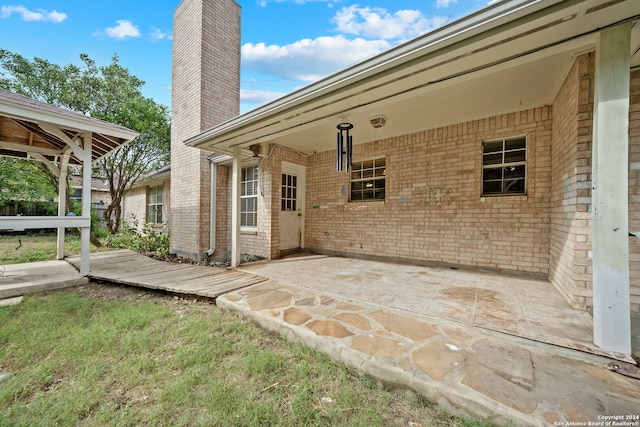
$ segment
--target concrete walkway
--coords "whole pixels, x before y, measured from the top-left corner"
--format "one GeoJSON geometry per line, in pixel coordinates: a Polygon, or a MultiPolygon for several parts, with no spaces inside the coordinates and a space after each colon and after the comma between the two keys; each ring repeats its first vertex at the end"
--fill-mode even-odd
{"type": "Polygon", "coordinates": [[[24,264],[14,264],[4,265],[4,273],[0,279],[0,299],[3,299],[26,294],[74,286],[87,283],[89,279],[81,277],[76,269],[63,259],[59,261],[50,261],[36,262],[24,264]]]}

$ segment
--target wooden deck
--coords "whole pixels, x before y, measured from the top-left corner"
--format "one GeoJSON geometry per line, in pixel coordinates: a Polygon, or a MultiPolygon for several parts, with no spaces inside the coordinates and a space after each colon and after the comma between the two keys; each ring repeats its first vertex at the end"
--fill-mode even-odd
{"type": "MultiPolygon", "coordinates": [[[[130,250],[120,250],[91,254],[89,279],[140,287],[180,294],[200,296],[214,299],[221,295],[241,288],[268,281],[266,278],[248,273],[234,271],[223,268],[210,267],[188,264],[181,264],[159,261],[150,258],[130,250]]],[[[80,256],[66,258],[68,262],[78,269],[80,265],[80,256]]]]}

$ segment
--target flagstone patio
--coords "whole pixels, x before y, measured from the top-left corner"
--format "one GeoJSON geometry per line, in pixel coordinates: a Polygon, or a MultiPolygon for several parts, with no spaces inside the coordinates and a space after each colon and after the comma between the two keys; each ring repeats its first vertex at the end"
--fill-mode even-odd
{"type": "MultiPolygon", "coordinates": [[[[357,259],[309,255],[243,265],[238,270],[266,277],[280,283],[308,288],[324,293],[380,306],[449,320],[525,338],[600,355],[631,361],[628,355],[613,354],[603,351],[593,344],[593,320],[589,313],[571,308],[568,304],[548,281],[521,276],[503,275],[483,271],[428,267],[357,259]]],[[[640,350],[640,331],[634,327],[634,351],[640,350]]]]}

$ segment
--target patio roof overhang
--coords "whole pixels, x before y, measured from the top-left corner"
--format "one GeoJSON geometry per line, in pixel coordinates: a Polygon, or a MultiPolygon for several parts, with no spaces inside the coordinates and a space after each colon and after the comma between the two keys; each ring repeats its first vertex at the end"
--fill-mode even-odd
{"type": "MultiPolygon", "coordinates": [[[[354,144],[362,143],[467,121],[551,104],[576,55],[595,50],[598,31],[625,21],[639,19],[640,3],[635,0],[537,0],[512,0],[498,3],[432,32],[219,125],[185,141],[187,145],[231,155],[235,146],[247,147],[261,143],[275,143],[308,153],[335,149],[336,125],[345,118],[354,125],[354,144]],[[373,128],[369,119],[380,115],[386,116],[387,122],[383,128],[373,128]]],[[[640,66],[640,25],[634,25],[632,32],[632,67],[640,66]]]]}

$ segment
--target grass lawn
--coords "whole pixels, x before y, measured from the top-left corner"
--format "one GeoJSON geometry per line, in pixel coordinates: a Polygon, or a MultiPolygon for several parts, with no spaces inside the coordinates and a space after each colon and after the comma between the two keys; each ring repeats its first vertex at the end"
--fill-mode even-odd
{"type": "Polygon", "coordinates": [[[124,287],[91,284],[79,287],[27,297],[18,306],[0,307],[0,374],[10,374],[8,379],[0,380],[0,426],[56,425],[61,426],[201,425],[210,426],[477,426],[484,424],[444,414],[415,394],[389,392],[310,348],[290,343],[240,319],[234,314],[205,301],[187,301],[169,296],[124,287]]]}
{"type": "MultiPolygon", "coordinates": [[[[36,233],[22,234],[13,233],[0,235],[0,265],[52,260],[56,258],[56,246],[57,238],[55,233],[40,234],[36,233]]],[[[78,255],[80,252],[80,236],[76,233],[67,232],[65,236],[65,255],[78,255]]],[[[110,250],[107,248],[98,249],[91,245],[91,252],[102,250],[110,250]]]]}
{"type": "MultiPolygon", "coordinates": [[[[83,286],[29,296],[16,306],[0,306],[0,426],[277,426],[482,426],[486,424],[452,416],[440,411],[420,396],[409,392],[397,393],[382,389],[375,382],[331,361],[328,357],[307,347],[290,343],[206,301],[188,301],[171,296],[132,288],[91,283],[83,286]]],[[[0,265],[55,259],[55,235],[1,235],[0,240],[0,265]]],[[[65,247],[69,254],[80,253],[79,236],[68,234],[65,247]]]]}

